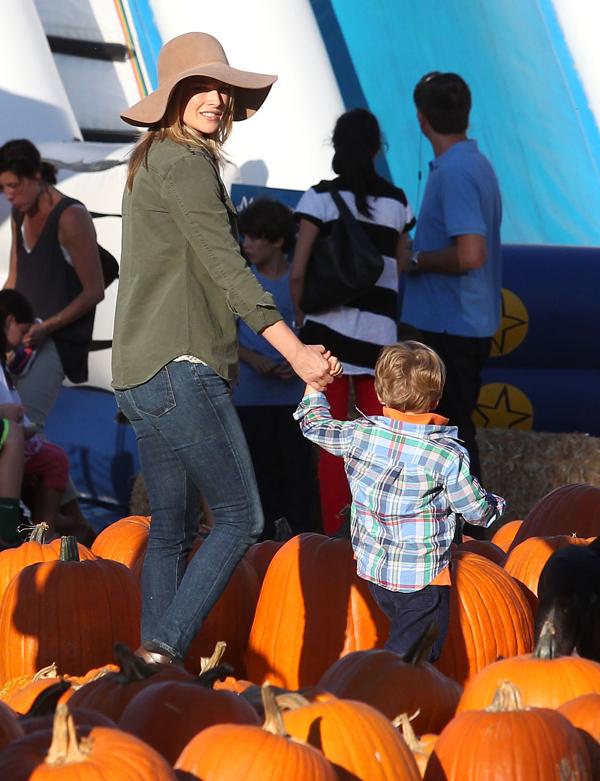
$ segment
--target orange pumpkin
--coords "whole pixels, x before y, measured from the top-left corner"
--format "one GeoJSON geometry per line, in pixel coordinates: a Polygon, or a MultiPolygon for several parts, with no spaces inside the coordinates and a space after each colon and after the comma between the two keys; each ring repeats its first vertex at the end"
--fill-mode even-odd
{"type": "Polygon", "coordinates": [[[22,727],[17,720],[16,713],[7,705],[0,702],[0,751],[14,741],[21,737],[25,734],[22,727]]]}
{"type": "MultiPolygon", "coordinates": [[[[105,727],[117,729],[117,725],[112,719],[97,711],[82,709],[75,709],[70,707],[69,712],[73,720],[77,730],[78,735],[87,734],[92,727],[105,727]]],[[[30,734],[42,730],[52,730],[54,721],[54,714],[42,716],[24,717],[19,720],[19,724],[22,728],[25,734],[30,734]]]]}
{"type": "Polygon", "coordinates": [[[463,542],[458,546],[458,550],[475,553],[487,558],[500,566],[504,563],[506,556],[505,552],[491,541],[473,539],[463,542]]]}
{"type": "Polygon", "coordinates": [[[158,753],[138,739],[119,730],[102,727],[93,727],[84,740],[78,737],[74,722],[65,703],[57,707],[52,730],[38,731],[14,741],[0,753],[0,778],[12,781],[48,781],[59,778],[69,781],[114,781],[125,778],[130,781],[175,781],[174,772],[158,753]]]}
{"type": "Polygon", "coordinates": [[[137,736],[158,751],[170,764],[174,763],[185,746],[196,734],[210,726],[221,723],[259,725],[260,721],[254,708],[241,697],[231,692],[212,690],[195,681],[172,680],[147,686],[130,701],[119,720],[119,728],[137,736]]]}
{"type": "Polygon", "coordinates": [[[261,542],[253,544],[246,553],[244,558],[253,567],[259,578],[260,583],[262,583],[266,574],[268,568],[272,560],[276,554],[285,543],[285,541],[266,540],[261,542]]]}
{"type": "Polygon", "coordinates": [[[491,706],[485,710],[464,712],[454,718],[444,729],[436,741],[424,777],[424,781],[464,781],[468,779],[493,779],[497,781],[514,781],[521,778],[530,781],[592,781],[590,762],[584,742],[574,727],[558,712],[545,708],[525,708],[515,687],[507,681],[499,688],[491,706]]]}
{"type": "Polygon", "coordinates": [[[522,520],[514,520],[505,523],[495,532],[491,539],[492,542],[499,547],[506,553],[509,549],[513,541],[523,522],[522,520]]]}
{"type": "Polygon", "coordinates": [[[499,566],[479,555],[467,552],[457,552],[453,557],[449,628],[441,656],[434,665],[446,675],[461,683],[499,657],[509,657],[531,651],[533,646],[533,614],[527,601],[516,582],[499,566]]]}
{"type": "Polygon", "coordinates": [[[122,640],[136,647],[139,643],[140,597],[138,587],[127,568],[116,562],[100,559],[79,561],[74,537],[63,537],[60,560],[30,565],[17,574],[9,584],[0,603],[0,635],[3,641],[0,647],[0,682],[5,682],[16,676],[35,673],[39,668],[56,662],[59,673],[75,675],[83,674],[92,667],[101,665],[111,660],[114,641],[122,640]]]}
{"type": "Polygon", "coordinates": [[[481,710],[489,704],[500,684],[506,680],[517,686],[521,694],[524,705],[545,708],[557,708],[563,704],[583,694],[600,693],[600,663],[574,656],[564,656],[553,659],[549,658],[541,658],[539,647],[534,653],[503,659],[489,665],[480,671],[466,684],[457,709],[458,714],[468,710],[481,710]]]}
{"type": "Polygon", "coordinates": [[[147,686],[167,680],[192,680],[192,675],[179,665],[150,666],[137,657],[126,647],[119,643],[115,648],[115,655],[119,664],[118,670],[99,677],[82,686],[72,694],[69,707],[97,711],[118,722],[124,710],[130,701],[147,686]]]}
{"type": "Polygon", "coordinates": [[[149,516],[133,515],[118,520],[106,527],[96,538],[90,550],[98,557],[117,561],[130,568],[144,555],[147,545],[149,533],[150,521],[149,516]]]}
{"type": "Polygon", "coordinates": [[[438,732],[448,723],[455,713],[462,691],[460,684],[444,675],[431,664],[418,659],[407,661],[397,654],[387,650],[371,650],[351,653],[334,663],[321,678],[319,685],[339,697],[364,702],[378,709],[391,720],[404,711],[411,713],[418,712],[413,725],[417,732],[438,732]]]}
{"type": "Polygon", "coordinates": [[[578,730],[586,744],[592,765],[593,779],[600,779],[600,693],[591,693],[582,695],[559,706],[557,710],[571,722],[578,730]]]}
{"type": "Polygon", "coordinates": [[[256,683],[268,682],[292,690],[315,684],[328,667],[339,658],[352,651],[382,646],[385,641],[389,623],[372,598],[366,581],[358,577],[350,541],[312,533],[303,533],[286,542],[273,559],[263,582],[249,639],[246,660],[247,677],[256,683]]]}
{"type": "Polygon", "coordinates": [[[205,781],[243,781],[264,781],[268,779],[282,779],[292,781],[339,781],[339,777],[327,759],[315,748],[292,740],[282,734],[274,734],[260,727],[240,725],[216,725],[203,730],[192,739],[183,750],[174,767],[182,773],[181,778],[196,778],[205,781]]]}
{"type": "MultiPolygon", "coordinates": [[[[45,535],[48,528],[44,523],[36,526],[29,540],[14,548],[7,549],[0,552],[0,602],[8,585],[15,575],[29,565],[47,561],[57,561],[60,557],[60,540],[54,540],[49,543],[45,543],[45,535]]],[[[97,558],[91,551],[77,542],[79,560],[92,560],[97,558]]]]}
{"type": "Polygon", "coordinates": [[[511,576],[523,584],[537,599],[539,577],[544,566],[552,554],[557,550],[563,547],[576,544],[583,545],[588,545],[591,539],[585,539],[571,535],[556,535],[543,537],[530,537],[511,549],[505,561],[504,568],[511,576]]]}
{"type": "Polygon", "coordinates": [[[322,752],[335,769],[340,781],[418,781],[420,776],[415,760],[405,742],[384,715],[365,703],[338,699],[322,703],[311,703],[282,713],[283,721],[286,729],[292,737],[311,744],[322,752]]]}
{"type": "Polygon", "coordinates": [[[538,537],[575,534],[579,537],[586,538],[598,535],[600,528],[600,487],[584,484],[572,484],[556,488],[535,504],[524,520],[511,545],[511,549],[530,537],[538,537]]]}

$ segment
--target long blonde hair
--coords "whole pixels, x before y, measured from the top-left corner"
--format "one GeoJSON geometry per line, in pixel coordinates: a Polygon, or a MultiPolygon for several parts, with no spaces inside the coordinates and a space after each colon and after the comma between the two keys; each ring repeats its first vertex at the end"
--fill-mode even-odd
{"type": "Polygon", "coordinates": [[[147,168],[148,164],[148,155],[153,144],[168,139],[183,145],[193,145],[201,148],[207,152],[216,163],[220,162],[223,156],[221,148],[230,134],[233,122],[235,93],[232,89],[228,103],[218,130],[213,136],[206,136],[184,124],[183,119],[183,100],[185,80],[179,82],[170,98],[164,115],[160,122],[150,126],[146,132],[141,135],[132,152],[129,160],[126,186],[128,190],[132,191],[134,178],[142,165],[147,168]]]}

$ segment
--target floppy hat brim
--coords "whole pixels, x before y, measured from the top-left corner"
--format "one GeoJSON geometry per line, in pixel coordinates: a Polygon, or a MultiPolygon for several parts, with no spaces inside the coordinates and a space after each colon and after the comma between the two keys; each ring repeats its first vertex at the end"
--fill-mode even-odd
{"type": "Polygon", "coordinates": [[[163,117],[173,91],[177,84],[184,79],[195,76],[204,76],[216,79],[234,87],[235,93],[234,113],[233,120],[238,121],[246,119],[254,114],[260,107],[266,98],[273,84],[277,79],[276,75],[254,73],[233,68],[223,63],[217,62],[191,68],[162,84],[154,91],[129,108],[119,116],[130,125],[145,127],[159,122],[163,117]]]}

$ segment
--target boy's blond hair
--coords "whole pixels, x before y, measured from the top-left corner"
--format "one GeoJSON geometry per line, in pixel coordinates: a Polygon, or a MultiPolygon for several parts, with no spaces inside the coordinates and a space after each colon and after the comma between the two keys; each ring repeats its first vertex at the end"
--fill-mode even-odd
{"type": "Polygon", "coordinates": [[[445,367],[441,359],[435,351],[420,342],[410,340],[384,347],[379,355],[375,367],[375,389],[378,396],[385,406],[404,412],[424,413],[435,408],[442,394],[446,373],[445,367]]]}

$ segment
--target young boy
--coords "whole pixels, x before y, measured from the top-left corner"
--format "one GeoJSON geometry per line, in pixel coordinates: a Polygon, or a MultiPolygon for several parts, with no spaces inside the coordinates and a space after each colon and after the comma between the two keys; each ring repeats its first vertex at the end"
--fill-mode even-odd
{"type": "MultiPolygon", "coordinates": [[[[233,390],[233,399],[246,437],[253,463],[265,519],[263,538],[272,538],[276,531],[274,522],[282,516],[286,518],[294,533],[313,530],[312,518],[317,504],[316,480],[310,444],[303,438],[294,421],[292,415],[303,394],[304,384],[269,343],[240,320],[238,324],[238,335],[240,363],[238,380],[233,390]]],[[[243,237],[243,251],[262,287],[272,295],[278,309],[289,326],[293,324],[294,312],[290,294],[288,253],[294,242],[296,227],[292,212],[281,202],[268,198],[261,198],[254,201],[242,211],[239,217],[239,227],[243,237]]]]}
{"type": "Polygon", "coordinates": [[[450,580],[450,548],[459,514],[471,523],[488,527],[504,511],[504,499],[487,493],[470,474],[468,452],[458,440],[456,427],[448,425],[447,419],[433,413],[441,396],[445,379],[445,368],[439,356],[430,348],[416,341],[407,341],[383,348],[375,365],[375,390],[383,408],[381,416],[361,417],[352,421],[338,421],[331,418],[326,397],[309,386],[294,416],[299,422],[304,435],[331,453],[343,457],[352,495],[351,518],[352,542],[357,562],[358,575],[369,581],[374,597],[391,622],[386,648],[404,655],[434,619],[440,631],[431,650],[430,662],[439,658],[448,627],[450,580]]]}

